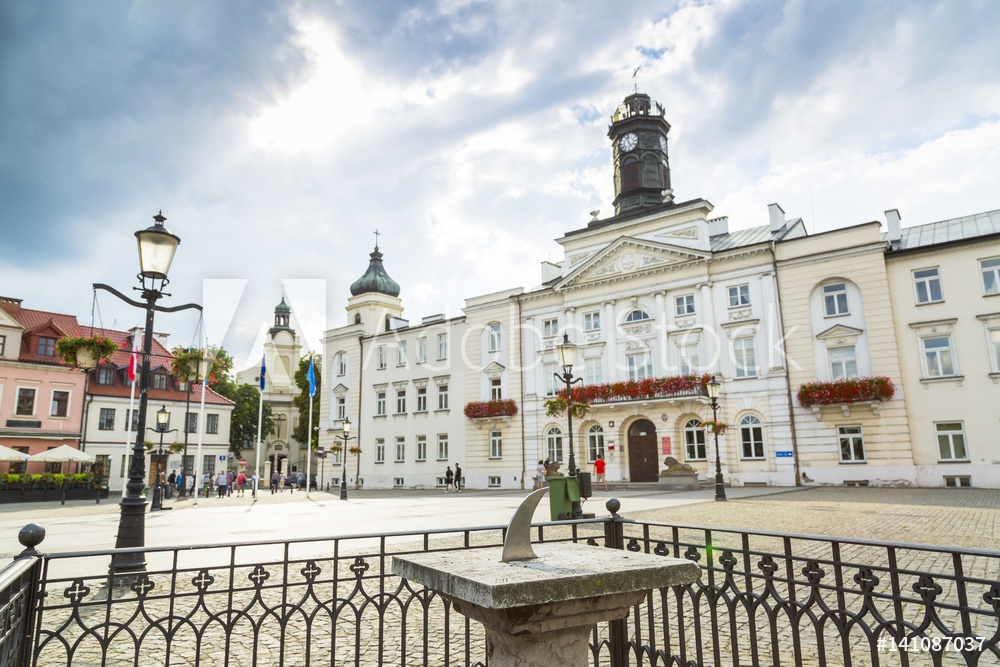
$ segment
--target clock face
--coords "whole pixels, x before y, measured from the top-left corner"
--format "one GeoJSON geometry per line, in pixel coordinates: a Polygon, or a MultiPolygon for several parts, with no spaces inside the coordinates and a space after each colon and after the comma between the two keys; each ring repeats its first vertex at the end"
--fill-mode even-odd
{"type": "Polygon", "coordinates": [[[662,152],[666,153],[667,151],[667,143],[665,138],[661,136],[659,139],[660,148],[662,152]]]}
{"type": "Polygon", "coordinates": [[[638,141],[637,135],[631,132],[626,134],[621,138],[619,143],[620,149],[624,152],[628,152],[633,150],[636,148],[638,141]]]}

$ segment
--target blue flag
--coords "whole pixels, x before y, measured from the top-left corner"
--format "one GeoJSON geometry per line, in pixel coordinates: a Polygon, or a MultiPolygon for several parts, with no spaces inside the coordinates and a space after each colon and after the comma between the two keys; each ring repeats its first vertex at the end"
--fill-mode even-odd
{"type": "Polygon", "coordinates": [[[264,392],[265,384],[265,378],[266,372],[265,359],[266,358],[262,357],[262,363],[260,371],[260,379],[259,377],[260,385],[260,390],[264,392]]]}
{"type": "Polygon", "coordinates": [[[316,386],[314,370],[313,359],[314,358],[310,357],[309,367],[307,377],[309,384],[309,396],[311,397],[315,396],[316,390],[316,386]]]}

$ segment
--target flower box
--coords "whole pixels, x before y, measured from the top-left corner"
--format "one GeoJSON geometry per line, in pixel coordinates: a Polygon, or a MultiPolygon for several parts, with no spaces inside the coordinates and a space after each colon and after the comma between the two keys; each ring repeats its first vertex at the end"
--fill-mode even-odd
{"type": "Polygon", "coordinates": [[[862,402],[879,402],[891,400],[895,392],[895,385],[887,376],[852,378],[829,382],[814,382],[803,384],[798,391],[797,397],[800,404],[805,407],[862,402]]]}
{"type": "Polygon", "coordinates": [[[511,399],[501,399],[482,402],[471,402],[466,405],[464,409],[465,416],[470,419],[484,419],[498,417],[508,417],[516,415],[519,412],[515,401],[511,399]]]}
{"type": "MultiPolygon", "coordinates": [[[[707,396],[705,385],[713,379],[711,375],[693,375],[688,375],[646,379],[638,381],[633,380],[576,387],[572,388],[572,402],[589,404],[619,402],[635,400],[695,396],[707,396]]],[[[566,392],[564,388],[557,393],[557,397],[566,399],[566,392]]]]}

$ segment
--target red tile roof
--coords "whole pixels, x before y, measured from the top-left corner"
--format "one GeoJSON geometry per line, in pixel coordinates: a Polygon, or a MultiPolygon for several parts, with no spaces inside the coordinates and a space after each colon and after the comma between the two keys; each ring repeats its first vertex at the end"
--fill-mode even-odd
{"type": "Polygon", "coordinates": [[[42,329],[50,325],[57,331],[62,331],[65,335],[74,336],[79,334],[81,328],[75,316],[45,311],[21,308],[15,309],[4,308],[7,314],[24,326],[26,334],[22,340],[22,346],[19,356],[19,361],[23,361],[56,365],[64,365],[58,357],[34,354],[30,352],[29,342],[32,332],[42,329]]]}

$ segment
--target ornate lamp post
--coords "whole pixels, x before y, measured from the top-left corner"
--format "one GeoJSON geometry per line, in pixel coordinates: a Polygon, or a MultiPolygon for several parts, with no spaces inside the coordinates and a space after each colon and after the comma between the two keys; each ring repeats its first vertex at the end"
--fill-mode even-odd
{"type": "Polygon", "coordinates": [[[342,474],[340,494],[340,500],[348,500],[346,480],[346,457],[348,446],[348,440],[353,438],[349,437],[351,423],[349,419],[343,419],[343,435],[334,437],[339,437],[343,440],[342,459],[342,474]]]}
{"type": "MultiPolygon", "coordinates": [[[[156,412],[156,428],[147,428],[147,430],[152,430],[159,433],[160,437],[157,451],[158,463],[163,460],[163,441],[165,433],[176,432],[177,428],[168,430],[166,428],[169,423],[170,413],[163,404],[160,410],[156,412]]],[[[153,488],[154,490],[151,511],[157,511],[170,508],[166,508],[162,507],[163,489],[160,480],[160,474],[159,465],[157,465],[156,479],[153,488]]]]}
{"type": "MultiPolygon", "coordinates": [[[[163,296],[170,296],[162,290],[168,283],[167,274],[180,238],[164,227],[165,218],[161,213],[153,217],[155,225],[136,232],[140,263],[139,279],[141,287],[132,288],[140,292],[145,303],[131,299],[108,285],[94,283],[93,288],[106,290],[125,302],[146,311],[145,328],[143,334],[142,361],[140,380],[140,397],[136,433],[125,496],[120,504],[121,512],[116,544],[117,549],[144,547],[144,536],[146,500],[142,493],[145,483],[145,438],[150,364],[153,336],[154,315],[155,311],[172,312],[193,308],[201,310],[201,306],[196,304],[168,307],[157,306],[156,302],[163,296]]],[[[142,551],[116,555],[111,565],[111,574],[118,574],[144,571],[146,563],[142,551]]]]}
{"type": "MultiPolygon", "coordinates": [[[[582,381],[583,377],[573,379],[572,370],[575,360],[577,347],[568,341],[568,334],[564,334],[564,340],[557,348],[559,363],[563,370],[561,375],[556,372],[555,377],[566,384],[566,391],[568,427],[569,463],[569,477],[577,478],[579,470],[576,465],[572,426],[572,410],[571,385],[582,381]]],[[[582,508],[579,500],[573,500],[572,505],[573,520],[583,518],[582,508]]]]}
{"type": "MultiPolygon", "coordinates": [[[[724,487],[721,465],[718,428],[713,428],[715,442],[716,458],[716,470],[715,501],[726,501],[727,499],[724,487]]],[[[718,399],[721,385],[713,375],[713,379],[706,385],[713,413],[713,420],[718,424],[717,414],[718,408],[718,399]]]]}

